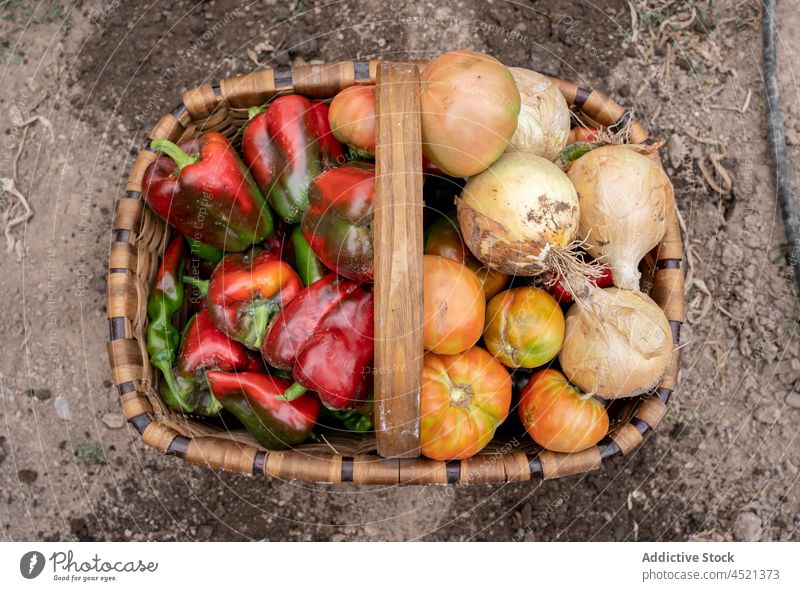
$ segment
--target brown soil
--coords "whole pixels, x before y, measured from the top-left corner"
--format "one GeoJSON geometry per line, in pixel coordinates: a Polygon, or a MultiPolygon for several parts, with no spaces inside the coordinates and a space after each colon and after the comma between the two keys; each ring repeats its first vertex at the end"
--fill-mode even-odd
{"type": "MultiPolygon", "coordinates": [[[[35,216],[11,231],[10,250],[0,261],[0,325],[6,343],[0,361],[0,526],[4,540],[240,540],[415,539],[438,540],[574,540],[799,539],[800,513],[798,424],[800,420],[797,293],[793,291],[766,145],[757,2],[739,2],[737,11],[697,1],[694,20],[683,28],[691,9],[662,15],[639,9],[634,40],[627,2],[606,2],[602,12],[586,1],[523,2],[464,0],[449,3],[344,1],[325,8],[323,2],[269,0],[247,6],[231,1],[99,2],[78,4],[6,2],[0,15],[0,111],[10,114],[0,124],[0,176],[9,177],[19,144],[27,133],[19,164],[18,188],[29,197],[35,216]],[[106,359],[105,270],[113,205],[148,127],[178,102],[182,89],[258,67],[376,56],[425,55],[461,46],[489,52],[511,65],[527,66],[604,89],[622,103],[632,106],[657,138],[667,141],[664,153],[688,231],[686,241],[691,250],[681,384],[664,422],[636,453],[592,474],[539,484],[436,488],[327,487],[215,474],[150,452],[122,422],[106,359]],[[703,179],[700,165],[713,172],[708,156],[716,152],[730,175],[733,189],[722,196],[703,179]],[[34,114],[48,118],[53,133],[41,122],[19,125],[34,114]],[[660,27],[673,36],[666,42],[652,39],[660,27]]],[[[800,150],[800,103],[791,64],[800,56],[800,16],[784,2],[779,20],[783,43],[782,93],[793,159],[800,150]]]]}

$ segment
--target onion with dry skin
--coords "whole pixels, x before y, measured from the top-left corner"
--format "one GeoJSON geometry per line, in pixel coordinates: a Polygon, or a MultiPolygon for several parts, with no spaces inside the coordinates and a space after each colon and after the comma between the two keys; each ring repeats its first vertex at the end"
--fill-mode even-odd
{"type": "Polygon", "coordinates": [[[674,194],[670,180],[656,160],[644,154],[636,146],[610,145],[591,150],[573,163],[568,174],[578,193],[581,214],[578,234],[585,242],[584,247],[590,255],[611,267],[615,285],[621,289],[638,290],[640,285],[639,261],[661,241],[667,228],[669,213],[674,206],[674,194]]]}
{"type": "Polygon", "coordinates": [[[578,298],[566,315],[566,328],[564,341],[558,358],[563,371],[572,383],[587,393],[609,399],[628,397],[646,393],[658,385],[669,363],[673,349],[671,330],[665,314],[651,298],[640,292],[612,288],[601,289],[587,284],[582,287],[588,295],[578,298]]]}
{"type": "Polygon", "coordinates": [[[456,201],[462,237],[472,252],[483,264],[502,273],[531,276],[553,268],[564,273],[563,263],[575,259],[569,248],[575,238],[578,227],[579,205],[575,189],[564,172],[553,163],[540,156],[527,152],[510,152],[505,154],[484,172],[469,179],[461,195],[456,201]]]}
{"type": "Polygon", "coordinates": [[[545,76],[534,71],[523,68],[510,68],[520,94],[520,112],[516,130],[506,150],[508,152],[512,151],[531,152],[552,161],[556,159],[566,145],[570,129],[570,113],[568,105],[557,85],[545,76]]]}

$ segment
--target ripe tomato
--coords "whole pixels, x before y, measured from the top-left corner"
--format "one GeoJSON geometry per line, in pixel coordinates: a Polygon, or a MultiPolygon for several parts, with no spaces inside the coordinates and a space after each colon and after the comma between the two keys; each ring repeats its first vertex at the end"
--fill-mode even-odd
{"type": "Polygon", "coordinates": [[[375,86],[354,85],[344,89],[336,95],[330,105],[329,118],[330,127],[337,139],[341,142],[360,150],[373,154],[375,150],[375,117],[376,111],[375,86]]]}
{"type": "Polygon", "coordinates": [[[425,253],[442,256],[465,265],[476,274],[482,285],[487,301],[504,289],[510,280],[509,276],[492,270],[485,266],[472,255],[462,240],[455,213],[440,219],[428,229],[425,244],[425,253]]]}
{"type": "Polygon", "coordinates": [[[515,82],[508,68],[491,56],[477,52],[461,50],[445,53],[431,61],[422,73],[420,95],[422,137],[424,155],[447,175],[457,177],[471,176],[483,171],[503,154],[516,129],[520,110],[520,95],[515,82]]]}
{"type": "Polygon", "coordinates": [[[512,386],[509,374],[490,354],[480,347],[474,347],[460,354],[448,356],[426,353],[424,360],[420,423],[420,452],[428,458],[440,461],[469,458],[485,447],[491,440],[497,427],[505,420],[510,409],[512,386]]]}
{"type": "Polygon", "coordinates": [[[564,374],[554,369],[545,369],[535,372],[521,394],[518,409],[519,416],[527,432],[535,442],[546,449],[557,452],[574,453],[595,445],[608,433],[609,419],[605,408],[601,402],[594,398],[586,396],[568,381],[564,374]]]}
{"type": "Polygon", "coordinates": [[[466,350],[475,344],[483,333],[485,310],[485,300],[481,283],[475,274],[466,267],[449,259],[434,255],[423,255],[424,277],[424,319],[423,334],[424,348],[439,354],[452,355],[466,350]]]}
{"type": "Polygon", "coordinates": [[[502,292],[494,297],[487,306],[484,339],[487,349],[500,361],[507,366],[515,368],[519,367],[532,368],[540,366],[552,360],[558,353],[563,342],[565,331],[565,321],[563,313],[555,299],[543,290],[535,287],[521,287],[502,292]]]}

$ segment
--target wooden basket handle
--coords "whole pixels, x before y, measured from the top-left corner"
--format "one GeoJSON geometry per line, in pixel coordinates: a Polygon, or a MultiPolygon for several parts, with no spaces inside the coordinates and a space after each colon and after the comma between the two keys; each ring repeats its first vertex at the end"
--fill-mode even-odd
{"type": "Polygon", "coordinates": [[[387,62],[378,64],[376,87],[376,188],[374,212],[375,378],[375,411],[378,453],[384,457],[410,458],[419,456],[419,424],[423,353],[423,238],[422,159],[418,68],[414,63],[387,62]]]}

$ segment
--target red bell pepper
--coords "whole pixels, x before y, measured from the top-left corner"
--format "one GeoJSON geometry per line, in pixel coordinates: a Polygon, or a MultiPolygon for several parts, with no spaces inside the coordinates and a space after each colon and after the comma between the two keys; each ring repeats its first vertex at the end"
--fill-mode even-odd
{"type": "Polygon", "coordinates": [[[232,253],[225,256],[213,272],[208,284],[208,310],[216,326],[231,338],[254,350],[259,349],[270,319],[301,291],[301,282],[297,274],[288,264],[267,251],[254,249],[246,253],[232,253]]]}
{"type": "Polygon", "coordinates": [[[144,200],[156,213],[186,236],[205,244],[229,251],[242,251],[264,240],[273,231],[273,220],[263,195],[226,137],[215,131],[205,133],[199,140],[183,145],[190,153],[168,140],[159,139],[151,141],[151,147],[165,154],[149,165],[142,180],[144,200]]]}
{"type": "Polygon", "coordinates": [[[301,291],[284,309],[282,313],[276,317],[262,342],[261,350],[263,358],[271,366],[288,371],[294,368],[297,356],[305,344],[311,337],[323,317],[338,307],[343,299],[357,289],[358,283],[339,278],[334,273],[330,273],[301,291]]]}
{"type": "Polygon", "coordinates": [[[208,376],[208,382],[215,397],[221,405],[238,418],[256,439],[260,443],[266,448],[275,450],[282,449],[301,443],[309,437],[319,415],[321,403],[313,396],[305,396],[292,402],[280,398],[289,386],[288,382],[277,377],[262,373],[248,372],[234,374],[219,372],[210,372],[208,376]]]}
{"type": "Polygon", "coordinates": [[[373,293],[367,287],[329,275],[304,290],[273,323],[262,347],[262,354],[269,363],[285,367],[293,364],[293,376],[296,382],[285,394],[290,401],[308,390],[316,391],[322,403],[331,410],[351,410],[359,407],[368,395],[372,384],[372,367],[374,350],[373,333],[374,328],[373,293]]]}
{"type": "Polygon", "coordinates": [[[278,98],[269,105],[265,111],[255,115],[247,125],[242,140],[242,154],[259,186],[268,197],[273,208],[287,223],[297,223],[308,206],[308,189],[310,181],[322,172],[340,165],[345,161],[343,147],[332,134],[328,121],[328,105],[321,102],[313,102],[300,95],[289,95],[278,98]]]}
{"type": "Polygon", "coordinates": [[[310,205],[302,220],[302,232],[312,250],[326,266],[343,276],[356,281],[371,283],[373,279],[373,244],[372,227],[375,186],[375,169],[373,164],[358,162],[350,162],[341,167],[327,171],[314,179],[309,190],[310,205]]]}
{"type": "Polygon", "coordinates": [[[170,407],[187,412],[208,416],[217,415],[222,408],[210,391],[206,379],[206,372],[216,370],[225,372],[246,371],[263,371],[263,365],[260,359],[241,344],[230,339],[214,325],[207,310],[203,310],[190,320],[184,330],[178,362],[174,370],[174,391],[163,397],[170,407]]]}

